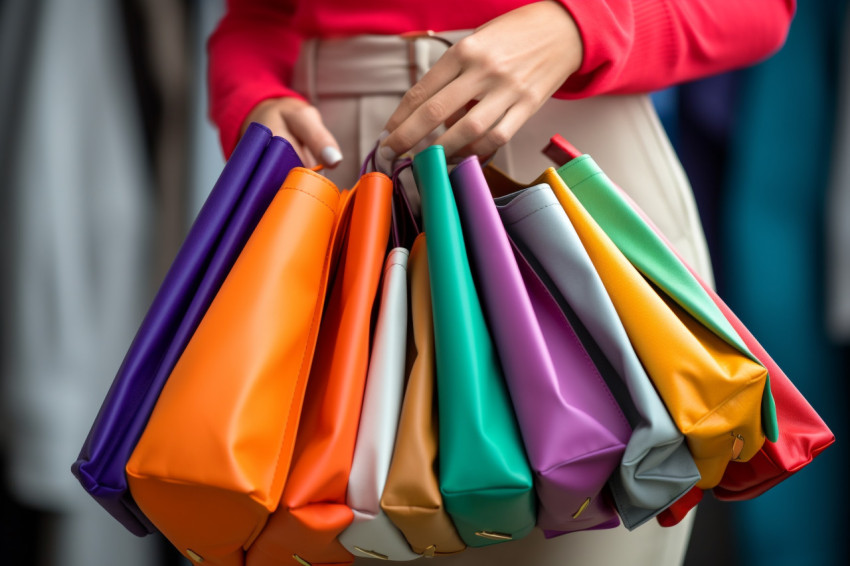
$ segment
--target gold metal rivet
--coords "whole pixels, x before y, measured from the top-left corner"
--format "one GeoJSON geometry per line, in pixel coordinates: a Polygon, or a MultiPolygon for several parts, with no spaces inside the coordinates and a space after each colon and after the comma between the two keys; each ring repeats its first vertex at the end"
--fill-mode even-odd
{"type": "Polygon", "coordinates": [[[505,541],[512,540],[512,535],[503,533],[488,531],[479,531],[474,534],[480,537],[489,539],[494,540],[505,541]]]}
{"type": "Polygon", "coordinates": [[[572,516],[573,519],[577,519],[587,508],[590,504],[591,502],[591,498],[587,498],[582,504],[579,508],[572,516]]]}
{"type": "Polygon", "coordinates": [[[732,460],[737,460],[739,459],[744,447],[744,437],[741,435],[735,435],[733,432],[732,434],[735,438],[732,449],[732,460]]]}
{"type": "Polygon", "coordinates": [[[303,566],[312,566],[311,563],[305,560],[296,554],[293,554],[292,557],[294,560],[303,566]]]}
{"type": "Polygon", "coordinates": [[[353,549],[359,552],[370,557],[383,560],[389,560],[389,556],[374,551],[368,550],[363,549],[357,546],[354,546],[353,549]]]}
{"type": "Polygon", "coordinates": [[[423,552],[423,556],[430,558],[435,556],[436,551],[436,547],[435,545],[431,545],[427,547],[426,547],[424,551],[423,552]]]}
{"type": "Polygon", "coordinates": [[[189,557],[192,560],[198,563],[200,563],[204,562],[204,558],[192,550],[190,549],[186,549],[186,553],[189,557]]]}

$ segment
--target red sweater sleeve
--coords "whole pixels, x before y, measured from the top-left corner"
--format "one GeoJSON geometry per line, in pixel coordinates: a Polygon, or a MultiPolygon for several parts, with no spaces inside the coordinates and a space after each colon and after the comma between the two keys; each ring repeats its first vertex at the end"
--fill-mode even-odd
{"type": "Polygon", "coordinates": [[[555,96],[562,98],[580,98],[599,94],[648,92],[691,80],[751,65],[770,56],[784,44],[795,9],[795,0],[646,0],[618,1],[557,0],[574,16],[584,43],[583,63],[579,70],[570,77],[555,96]]]}
{"type": "Polygon", "coordinates": [[[270,98],[298,95],[288,87],[301,40],[291,25],[295,7],[295,0],[228,0],[226,12],[208,41],[207,48],[209,57],[208,86],[211,119],[218,126],[220,139],[225,155],[229,157],[238,140],[242,123],[256,104],[270,98]]]}

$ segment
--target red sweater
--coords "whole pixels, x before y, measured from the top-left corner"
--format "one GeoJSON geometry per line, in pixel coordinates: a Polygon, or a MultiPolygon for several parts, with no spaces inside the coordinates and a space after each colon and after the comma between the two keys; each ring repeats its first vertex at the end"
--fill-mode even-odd
{"type": "MultiPolygon", "coordinates": [[[[784,42],[795,8],[795,0],[558,0],[574,16],[584,43],[584,57],[581,67],[554,96],[561,98],[580,98],[598,94],[646,92],[752,64],[774,53],[784,42]]],[[[222,145],[228,156],[235,145],[242,122],[256,103],[269,98],[296,94],[287,87],[302,38],[345,36],[361,34],[394,34],[415,30],[448,30],[471,29],[532,0],[490,0],[479,2],[447,0],[228,0],[228,9],[208,43],[211,116],[219,128],[222,145]]]]}

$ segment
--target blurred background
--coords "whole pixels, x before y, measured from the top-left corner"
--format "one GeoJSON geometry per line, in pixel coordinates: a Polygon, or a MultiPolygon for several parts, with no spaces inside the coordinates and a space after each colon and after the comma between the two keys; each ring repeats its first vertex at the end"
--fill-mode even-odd
{"type": "MultiPolygon", "coordinates": [[[[138,538],[123,529],[85,493],[69,470],[141,319],[196,213],[224,165],[216,133],[207,117],[204,44],[224,8],[222,0],[0,0],[0,341],[0,531],[5,564],[47,566],[188,565],[160,536],[138,538]]],[[[655,93],[653,98],[694,187],[712,254],[719,291],[830,426],[839,440],[810,466],[758,499],[743,503],[719,503],[708,497],[699,507],[686,565],[844,565],[847,555],[847,421],[850,326],[850,21],[845,0],[800,2],[786,46],[761,65],[655,93]]]]}

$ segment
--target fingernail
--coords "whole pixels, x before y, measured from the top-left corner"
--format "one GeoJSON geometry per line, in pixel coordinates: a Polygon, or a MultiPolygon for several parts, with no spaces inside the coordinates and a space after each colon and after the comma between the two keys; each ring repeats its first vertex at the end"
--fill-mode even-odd
{"type": "Polygon", "coordinates": [[[381,131],[381,132],[378,136],[378,145],[382,144],[385,139],[389,136],[389,131],[385,129],[381,131]]]}
{"type": "Polygon", "coordinates": [[[379,150],[379,154],[381,158],[387,161],[392,161],[395,159],[396,155],[393,149],[389,146],[382,146],[379,150]]]}
{"type": "Polygon", "coordinates": [[[342,161],[343,157],[340,151],[336,147],[332,146],[327,146],[322,149],[320,154],[320,158],[324,164],[328,167],[333,167],[337,165],[342,161]]]}

